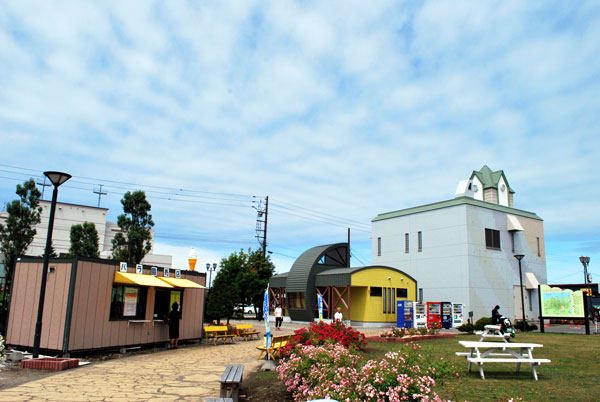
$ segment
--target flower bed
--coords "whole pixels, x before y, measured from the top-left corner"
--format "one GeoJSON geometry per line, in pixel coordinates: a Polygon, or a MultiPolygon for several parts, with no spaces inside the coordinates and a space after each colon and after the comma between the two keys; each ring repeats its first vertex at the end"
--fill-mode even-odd
{"type": "Polygon", "coordinates": [[[389,352],[380,360],[361,361],[361,356],[339,344],[327,344],[322,346],[298,345],[288,359],[283,360],[277,368],[281,380],[297,402],[322,398],[330,398],[340,401],[363,401],[370,402],[415,401],[426,400],[441,401],[440,397],[432,390],[436,377],[451,375],[455,370],[446,360],[429,361],[420,354],[420,346],[416,344],[400,345],[399,352],[389,352]]]}
{"type": "Polygon", "coordinates": [[[302,327],[294,332],[294,336],[281,353],[285,355],[289,354],[296,345],[311,345],[316,346],[328,344],[340,344],[345,348],[349,348],[355,350],[365,350],[367,343],[365,335],[349,326],[346,326],[340,322],[326,323],[321,322],[317,323],[311,323],[308,329],[302,327]]]}

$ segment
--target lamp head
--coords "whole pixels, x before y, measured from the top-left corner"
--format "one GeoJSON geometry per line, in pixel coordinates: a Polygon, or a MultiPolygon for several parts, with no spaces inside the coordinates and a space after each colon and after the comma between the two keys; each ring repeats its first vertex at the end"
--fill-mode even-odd
{"type": "Polygon", "coordinates": [[[206,263],[206,269],[209,270],[210,270],[210,263],[206,263]]]}
{"type": "Polygon", "coordinates": [[[514,256],[517,260],[521,261],[524,256],[525,255],[519,254],[515,255],[514,256]]]}
{"type": "Polygon", "coordinates": [[[582,256],[578,259],[580,259],[581,263],[585,265],[589,264],[590,258],[591,257],[586,257],[582,256]]]}
{"type": "Polygon", "coordinates": [[[216,270],[217,266],[217,263],[213,263],[212,266],[213,270],[216,270]]]}
{"type": "Polygon", "coordinates": [[[58,187],[65,182],[71,178],[72,176],[66,173],[59,172],[53,171],[47,171],[43,174],[53,183],[54,187],[58,187]]]}

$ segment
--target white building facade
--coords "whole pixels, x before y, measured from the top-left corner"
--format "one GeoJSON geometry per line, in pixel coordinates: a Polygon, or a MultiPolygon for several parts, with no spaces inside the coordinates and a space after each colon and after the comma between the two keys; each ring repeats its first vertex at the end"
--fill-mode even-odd
{"type": "Polygon", "coordinates": [[[513,255],[524,254],[522,263],[525,314],[527,319],[537,319],[539,315],[537,285],[547,283],[543,227],[543,220],[534,213],[513,208],[513,193],[502,171],[493,172],[486,165],[479,171],[473,172],[470,179],[460,182],[454,199],[377,215],[372,222],[372,254],[373,264],[397,267],[417,279],[425,301],[446,301],[465,304],[465,311],[473,311],[474,320],[489,315],[496,304],[501,306],[501,312],[514,320],[522,317],[518,260],[513,255]]]}
{"type": "MultiPolygon", "coordinates": [[[[100,258],[110,258],[112,254],[112,240],[120,229],[117,223],[107,221],[107,215],[108,209],[103,208],[58,202],[56,207],[52,239],[55,254],[68,253],[70,248],[70,226],[87,222],[94,223],[99,236],[100,258]]],[[[37,233],[32,243],[27,250],[26,255],[31,256],[42,256],[45,250],[51,201],[39,200],[42,208],[41,221],[35,228],[37,233]]],[[[142,264],[158,266],[168,268],[172,268],[172,256],[153,254],[152,250],[142,259],[142,264]]],[[[3,223],[8,215],[6,212],[0,212],[0,223],[3,223]]],[[[151,231],[152,237],[152,246],[154,243],[154,231],[151,231]]]]}

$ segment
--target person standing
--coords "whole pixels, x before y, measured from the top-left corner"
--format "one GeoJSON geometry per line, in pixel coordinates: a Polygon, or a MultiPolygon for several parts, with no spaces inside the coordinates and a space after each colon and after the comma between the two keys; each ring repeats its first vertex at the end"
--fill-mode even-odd
{"type": "Polygon", "coordinates": [[[340,307],[338,307],[336,313],[334,315],[334,321],[337,322],[342,322],[343,318],[342,312],[340,307]]]}
{"type": "Polygon", "coordinates": [[[278,303],[277,305],[274,312],[275,314],[275,324],[276,330],[280,331],[283,320],[283,311],[280,305],[278,303]]]}
{"type": "Polygon", "coordinates": [[[172,309],[168,316],[169,335],[170,341],[170,345],[172,349],[177,349],[178,345],[179,331],[179,321],[181,317],[179,310],[179,306],[177,302],[172,303],[172,309]]]}

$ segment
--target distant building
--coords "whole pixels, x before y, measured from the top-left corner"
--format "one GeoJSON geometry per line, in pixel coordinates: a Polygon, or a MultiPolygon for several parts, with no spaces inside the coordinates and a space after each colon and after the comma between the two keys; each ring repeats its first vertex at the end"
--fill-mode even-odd
{"type": "Polygon", "coordinates": [[[417,279],[425,301],[447,301],[466,304],[466,312],[473,311],[475,319],[491,315],[492,307],[500,304],[502,313],[513,319],[522,317],[518,262],[513,255],[524,254],[522,265],[526,318],[537,320],[539,313],[537,285],[547,283],[544,241],[543,220],[534,213],[514,208],[514,191],[510,186],[503,171],[493,171],[484,165],[479,171],[473,171],[469,179],[460,182],[453,199],[377,215],[372,221],[372,264],[397,267],[417,279]]]}
{"type": "Polygon", "coordinates": [[[320,293],[323,303],[323,319],[332,319],[337,308],[341,309],[343,320],[349,320],[354,325],[372,325],[396,323],[397,317],[396,305],[398,300],[414,300],[416,296],[417,283],[411,276],[400,270],[392,267],[376,265],[364,267],[349,267],[348,242],[314,247],[304,252],[294,263],[289,272],[271,277],[269,281],[271,307],[280,302],[286,308],[292,321],[310,322],[319,317],[317,300],[320,293]]]}
{"type": "MultiPolygon", "coordinates": [[[[94,223],[99,236],[99,249],[101,258],[109,258],[112,254],[112,240],[120,229],[117,223],[107,221],[107,215],[108,209],[89,206],[57,202],[52,239],[52,243],[56,254],[68,253],[70,248],[70,230],[72,225],[79,224],[86,222],[94,223]]],[[[39,200],[42,208],[41,223],[35,226],[37,232],[32,243],[26,252],[26,256],[42,256],[45,250],[51,201],[39,200]]],[[[153,254],[152,250],[143,258],[142,264],[158,266],[168,268],[172,268],[172,256],[153,254]]],[[[0,211],[0,223],[4,223],[8,213],[0,211]]],[[[154,231],[151,229],[152,239],[152,247],[154,242],[154,231]]]]}

